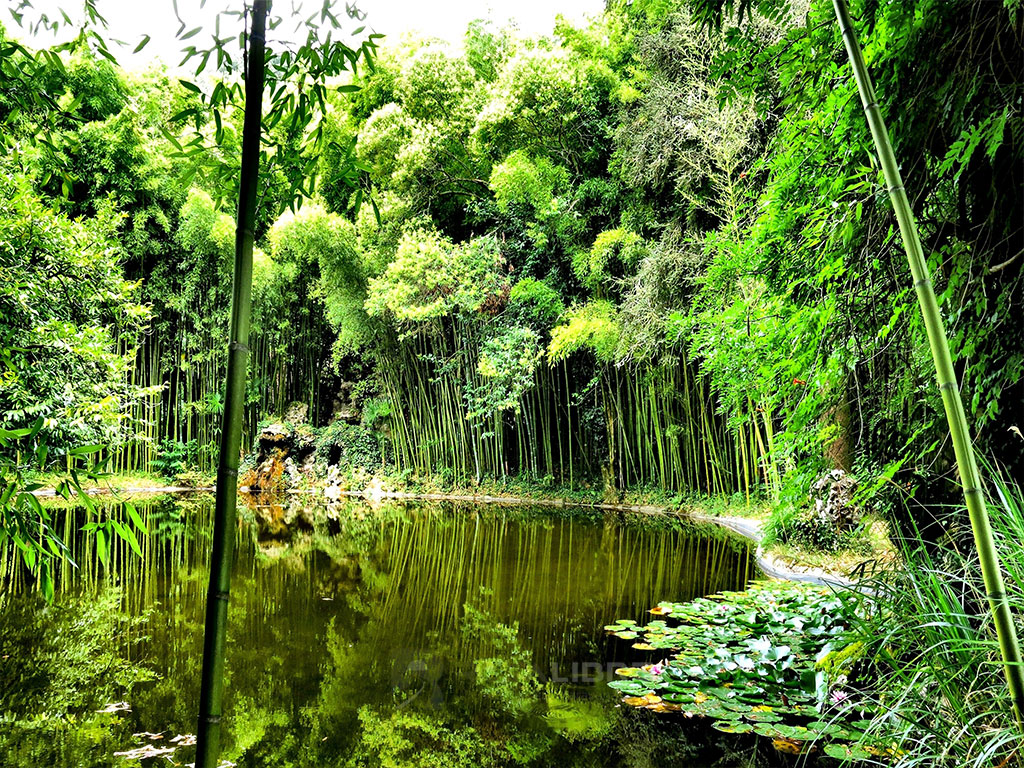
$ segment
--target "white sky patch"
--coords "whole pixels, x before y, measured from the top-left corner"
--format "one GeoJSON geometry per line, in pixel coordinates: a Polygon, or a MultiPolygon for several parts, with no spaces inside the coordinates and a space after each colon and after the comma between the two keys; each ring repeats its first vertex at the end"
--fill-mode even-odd
{"type": "MultiPolygon", "coordinates": [[[[330,8],[342,24],[341,31],[350,33],[342,37],[351,44],[374,32],[385,34],[384,45],[398,40],[403,33],[413,32],[425,37],[437,37],[459,47],[468,22],[481,18],[488,19],[500,27],[510,25],[523,37],[534,37],[552,33],[558,14],[579,25],[604,10],[604,0],[490,0],[484,3],[461,0],[450,2],[426,2],[415,0],[361,0],[358,5],[365,18],[362,22],[348,18],[346,3],[334,0],[330,8]],[[366,27],[360,35],[354,37],[350,34],[360,26],[366,27]]],[[[135,71],[143,70],[157,59],[176,71],[186,46],[209,47],[218,11],[242,9],[242,3],[222,0],[177,0],[177,17],[172,0],[97,0],[97,9],[106,19],[108,27],[104,34],[122,67],[135,71]],[[202,32],[184,42],[174,37],[180,26],[179,18],[186,24],[184,33],[201,26],[202,32]],[[151,39],[142,51],[132,54],[133,49],[147,34],[151,39]],[[119,46],[113,41],[123,41],[124,47],[119,46]]],[[[44,47],[73,36],[76,30],[66,27],[60,13],[62,7],[75,23],[80,23],[82,16],[80,0],[30,0],[31,7],[21,9],[26,23],[38,20],[42,14],[60,22],[62,29],[56,34],[42,29],[34,37],[16,25],[9,12],[3,14],[2,21],[11,35],[34,47],[44,47]]],[[[320,10],[321,0],[276,0],[271,14],[284,17],[284,23],[268,36],[305,41],[305,32],[295,33],[296,21],[320,10]],[[294,5],[302,6],[303,16],[292,17],[291,10],[294,5]]],[[[242,28],[238,18],[221,16],[220,36],[237,35],[242,28]]],[[[23,0],[7,0],[2,4],[15,11],[23,0]]],[[[186,73],[199,63],[194,59],[180,71],[186,73]]]]}

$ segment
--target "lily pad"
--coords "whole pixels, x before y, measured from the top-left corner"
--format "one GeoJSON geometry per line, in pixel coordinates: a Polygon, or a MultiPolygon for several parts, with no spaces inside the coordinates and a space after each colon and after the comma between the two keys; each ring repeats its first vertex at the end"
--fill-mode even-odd
{"type": "Polygon", "coordinates": [[[712,727],[722,732],[728,733],[741,734],[753,732],[754,727],[748,723],[732,721],[724,721],[720,720],[712,723],[712,727]]]}
{"type": "Polygon", "coordinates": [[[781,735],[773,724],[769,723],[758,723],[753,726],[753,732],[759,735],[774,739],[780,737],[781,735]]]}
{"type": "Polygon", "coordinates": [[[806,747],[806,742],[802,741],[783,737],[773,739],[773,747],[779,752],[796,755],[802,754],[806,747]]]}
{"type": "Polygon", "coordinates": [[[842,760],[865,760],[871,758],[871,753],[865,749],[857,745],[850,745],[833,742],[825,745],[823,749],[826,754],[834,758],[842,760]]]}

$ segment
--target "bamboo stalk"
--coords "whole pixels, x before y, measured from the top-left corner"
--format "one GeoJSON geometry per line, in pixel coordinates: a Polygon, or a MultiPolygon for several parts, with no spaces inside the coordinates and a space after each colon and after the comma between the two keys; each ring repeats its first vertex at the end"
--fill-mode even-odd
{"type": "Polygon", "coordinates": [[[927,333],[965,497],[985,584],[988,599],[999,641],[1008,687],[1018,724],[1024,724],[1024,671],[1018,639],[1006,593],[984,498],[981,481],[947,339],[913,214],[873,86],[852,23],[846,0],[832,0],[851,63],[865,113],[884,174],[901,233],[927,333]]]}
{"type": "Polygon", "coordinates": [[[245,83],[245,106],[237,223],[236,230],[234,276],[226,389],[214,514],[214,532],[207,599],[202,676],[197,736],[196,767],[216,768],[220,752],[223,687],[228,601],[235,535],[237,483],[247,368],[247,357],[250,326],[253,242],[258,180],[265,56],[265,29],[269,0],[254,0],[245,83]]]}

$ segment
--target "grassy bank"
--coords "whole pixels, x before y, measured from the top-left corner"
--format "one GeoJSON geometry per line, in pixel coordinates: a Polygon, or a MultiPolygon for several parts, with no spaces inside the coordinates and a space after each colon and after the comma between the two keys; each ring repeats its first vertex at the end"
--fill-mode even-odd
{"type": "MultiPolygon", "coordinates": [[[[942,540],[911,539],[900,542],[900,567],[887,569],[865,583],[873,596],[858,613],[859,620],[851,636],[850,670],[867,682],[861,695],[878,708],[866,739],[889,746],[894,764],[903,768],[922,766],[969,768],[1021,766],[1024,728],[1014,717],[1000,661],[999,644],[991,618],[980,566],[962,509],[950,509],[942,540]]],[[[989,510],[1012,613],[1019,630],[1024,624],[1024,518],[1024,494],[1018,484],[990,470],[989,510]]]]}
{"type": "MultiPolygon", "coordinates": [[[[215,485],[216,480],[214,475],[200,472],[189,472],[170,478],[162,474],[146,472],[116,472],[112,473],[88,474],[84,473],[79,475],[80,484],[84,490],[91,492],[116,492],[121,493],[137,491],[160,490],[191,488],[209,488],[215,485]]],[[[46,495],[60,485],[68,477],[67,473],[47,472],[38,472],[26,475],[26,481],[40,486],[41,495],[46,495]]]]}
{"type": "MultiPolygon", "coordinates": [[[[585,483],[570,485],[519,478],[484,478],[481,482],[470,485],[440,476],[395,475],[384,473],[371,474],[357,470],[339,477],[336,482],[342,491],[371,493],[391,492],[415,495],[444,495],[452,497],[492,497],[586,505],[597,504],[631,506],[673,514],[689,514],[704,518],[748,521],[752,526],[739,526],[745,529],[756,528],[758,539],[768,530],[763,542],[763,554],[772,559],[782,570],[811,569],[845,577],[856,577],[858,573],[875,571],[879,566],[896,562],[896,551],[890,540],[888,523],[874,516],[866,514],[854,529],[840,537],[835,537],[828,548],[820,548],[798,541],[784,542],[771,537],[769,524],[773,510],[772,502],[760,496],[679,494],[656,487],[634,487],[622,491],[610,490],[597,483],[585,483]]],[[[316,480],[300,487],[307,489],[320,488],[323,480],[316,480]]]]}

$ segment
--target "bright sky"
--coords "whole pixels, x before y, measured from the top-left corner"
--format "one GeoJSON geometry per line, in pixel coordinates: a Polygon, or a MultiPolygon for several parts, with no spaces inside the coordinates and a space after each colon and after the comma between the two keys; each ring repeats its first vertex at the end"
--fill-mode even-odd
{"type": "MultiPolygon", "coordinates": [[[[486,17],[502,27],[509,21],[526,37],[551,33],[558,14],[576,23],[603,11],[604,0],[509,0],[426,2],[419,0],[359,0],[359,9],[367,15],[364,22],[348,21],[345,0],[332,0],[332,12],[342,21],[343,29],[351,32],[363,24],[370,30],[384,34],[395,40],[404,32],[415,31],[425,36],[441,38],[458,45],[469,21],[486,17]]],[[[173,68],[180,61],[182,48],[192,44],[205,49],[214,28],[214,18],[219,10],[242,8],[242,0],[206,0],[204,8],[200,0],[177,0],[179,16],[186,21],[188,30],[201,25],[205,30],[185,43],[173,37],[179,27],[172,0],[97,0],[97,7],[108,23],[107,39],[125,41],[125,48],[112,47],[123,67],[134,70],[143,69],[154,59],[160,59],[173,68]],[[152,39],[138,55],[130,52],[147,33],[152,39]]],[[[81,17],[80,0],[30,0],[32,7],[24,10],[26,23],[44,13],[51,19],[60,19],[59,8],[63,7],[76,23],[81,17]]],[[[307,16],[322,5],[320,0],[276,0],[271,14],[285,16],[285,22],[276,34],[289,35],[294,27],[289,18],[292,5],[301,5],[307,16]]],[[[11,35],[20,36],[34,46],[40,47],[66,37],[63,33],[56,39],[51,32],[41,31],[34,39],[20,33],[8,14],[4,14],[3,22],[11,35]]],[[[240,29],[239,21],[222,16],[221,36],[231,29],[240,29]]],[[[5,0],[3,4],[15,9],[23,0],[5,0]]]]}

